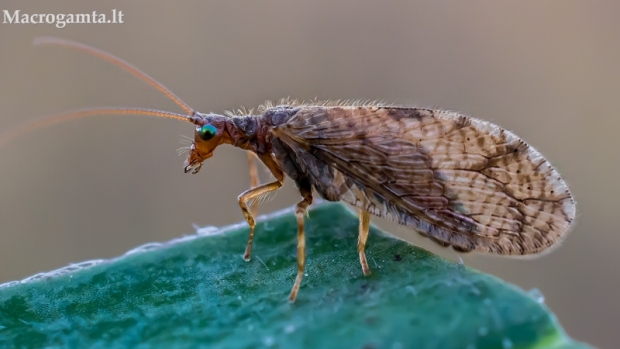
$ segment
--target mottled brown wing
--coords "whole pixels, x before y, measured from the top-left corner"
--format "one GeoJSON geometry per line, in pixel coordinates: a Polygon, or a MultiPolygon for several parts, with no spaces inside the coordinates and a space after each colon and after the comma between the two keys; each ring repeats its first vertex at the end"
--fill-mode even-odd
{"type": "Polygon", "coordinates": [[[422,233],[459,249],[504,254],[527,254],[541,252],[559,240],[568,230],[575,215],[575,205],[567,186],[553,167],[533,148],[512,133],[490,123],[450,112],[418,108],[376,107],[340,107],[306,106],[286,123],[275,130],[277,136],[293,147],[303,149],[341,173],[348,183],[341,198],[374,214],[415,228],[422,233]]]}

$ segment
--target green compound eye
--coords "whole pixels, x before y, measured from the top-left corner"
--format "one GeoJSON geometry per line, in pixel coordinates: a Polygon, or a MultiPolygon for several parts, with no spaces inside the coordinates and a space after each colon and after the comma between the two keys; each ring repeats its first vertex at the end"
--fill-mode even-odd
{"type": "Polygon", "coordinates": [[[198,132],[199,137],[203,140],[207,141],[213,138],[218,130],[211,124],[207,124],[203,126],[202,126],[198,132]]]}

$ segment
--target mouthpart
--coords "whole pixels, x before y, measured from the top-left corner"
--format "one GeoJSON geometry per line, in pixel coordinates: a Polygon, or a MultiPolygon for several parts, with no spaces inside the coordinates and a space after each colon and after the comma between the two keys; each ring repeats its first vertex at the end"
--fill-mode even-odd
{"type": "Polygon", "coordinates": [[[202,166],[203,162],[199,162],[198,160],[194,160],[188,164],[184,167],[184,172],[187,173],[191,171],[193,175],[199,172],[202,166]]]}

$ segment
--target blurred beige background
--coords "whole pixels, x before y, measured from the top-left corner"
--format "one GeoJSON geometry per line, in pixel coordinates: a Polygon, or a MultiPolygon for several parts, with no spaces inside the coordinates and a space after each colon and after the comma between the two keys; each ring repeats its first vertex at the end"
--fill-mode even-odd
{"type": "MultiPolygon", "coordinates": [[[[620,70],[620,2],[566,1],[525,2],[455,1],[448,2],[304,1],[184,1],[170,2],[138,1],[41,1],[37,4],[3,0],[0,10],[21,10],[26,13],[80,13],[116,9],[125,12],[124,25],[69,25],[63,30],[50,25],[0,24],[0,131],[24,121],[70,109],[97,106],[138,106],[178,111],[175,105],[148,86],[114,66],[78,52],[55,47],[32,47],[33,37],[51,35],[81,41],[114,53],[151,74],[200,112],[218,112],[290,96],[301,99],[379,99],[400,104],[437,107],[459,111],[497,123],[523,137],[549,158],[569,183],[578,203],[578,222],[561,248],[537,260],[518,260],[463,254],[464,263],[494,274],[526,289],[539,288],[571,337],[602,347],[615,348],[620,321],[619,228],[620,70]]],[[[197,176],[182,173],[183,158],[175,156],[182,135],[192,136],[193,127],[181,122],[135,117],[106,116],[79,120],[33,132],[0,149],[0,283],[85,260],[114,257],[142,243],[166,240],[193,232],[192,225],[224,225],[243,220],[235,197],[249,185],[245,153],[231,147],[222,147],[197,176]]],[[[261,208],[261,213],[287,207],[299,199],[290,181],[277,197],[261,208]]],[[[396,229],[410,241],[456,260],[456,253],[440,249],[405,229],[396,229]]],[[[246,241],[239,241],[240,255],[246,241]]]]}

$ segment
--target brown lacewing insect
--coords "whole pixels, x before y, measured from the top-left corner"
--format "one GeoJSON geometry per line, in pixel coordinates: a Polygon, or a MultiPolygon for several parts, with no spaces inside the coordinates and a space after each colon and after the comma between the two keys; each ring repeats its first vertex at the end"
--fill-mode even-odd
{"type": "Polygon", "coordinates": [[[128,63],[112,55],[89,46],[57,38],[39,38],[34,44],[54,44],[81,50],[113,63],[145,81],[163,93],[185,111],[187,115],[157,110],[133,108],[102,108],[77,111],[27,124],[0,137],[0,145],[22,133],[34,128],[89,115],[114,114],[139,114],[181,120],[195,124],[195,136],[185,163],[185,172],[197,173],[219,145],[229,144],[255,154],[276,179],[272,182],[257,186],[255,167],[251,166],[253,187],[239,195],[238,202],[250,229],[244,260],[250,260],[255,221],[248,202],[280,188],[286,175],[295,182],[303,199],[296,204],[298,273],[288,300],[295,301],[304,274],[305,254],[304,218],[307,207],[313,202],[313,191],[327,201],[344,201],[359,208],[359,236],[357,249],[364,276],[371,273],[365,254],[370,213],[409,227],[440,244],[464,252],[474,250],[499,255],[522,255],[539,253],[558,243],[569,229],[575,215],[575,203],[567,186],[558,173],[542,155],[514,134],[491,123],[443,110],[376,105],[353,105],[324,103],[267,105],[259,108],[257,114],[237,115],[202,114],[193,110],[162,85],[128,63]]]}

